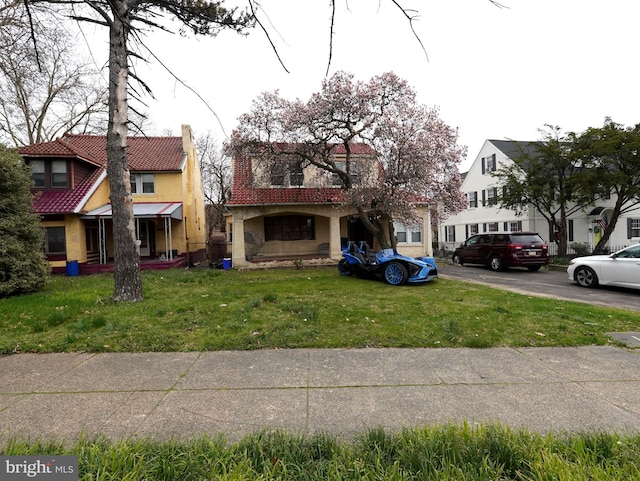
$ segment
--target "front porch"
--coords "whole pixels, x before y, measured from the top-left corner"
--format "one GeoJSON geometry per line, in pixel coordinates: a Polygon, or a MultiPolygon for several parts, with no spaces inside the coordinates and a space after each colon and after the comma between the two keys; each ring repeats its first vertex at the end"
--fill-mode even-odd
{"type": "MultiPolygon", "coordinates": [[[[87,275],[103,273],[114,273],[114,264],[112,259],[109,262],[101,264],[97,263],[77,263],[77,267],[67,262],[67,267],[52,267],[52,274],[73,276],[80,275],[87,275]]],[[[140,270],[162,270],[174,268],[184,267],[188,265],[187,256],[176,256],[171,259],[163,260],[155,258],[140,258],[140,270]]]]}

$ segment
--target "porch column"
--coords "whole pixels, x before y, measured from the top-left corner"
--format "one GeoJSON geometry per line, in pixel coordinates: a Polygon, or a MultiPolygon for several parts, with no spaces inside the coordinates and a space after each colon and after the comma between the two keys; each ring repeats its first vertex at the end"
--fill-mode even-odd
{"type": "Polygon", "coordinates": [[[244,232],[244,219],[240,218],[237,214],[233,216],[232,261],[233,267],[248,266],[248,262],[246,259],[244,232]]]}
{"type": "Polygon", "coordinates": [[[330,258],[335,259],[341,258],[340,227],[340,217],[332,216],[330,219],[329,254],[330,258]]]}
{"type": "Polygon", "coordinates": [[[425,215],[423,221],[423,232],[425,233],[424,246],[424,255],[429,256],[434,256],[432,245],[433,235],[431,227],[431,220],[429,207],[427,206],[425,215]]]}

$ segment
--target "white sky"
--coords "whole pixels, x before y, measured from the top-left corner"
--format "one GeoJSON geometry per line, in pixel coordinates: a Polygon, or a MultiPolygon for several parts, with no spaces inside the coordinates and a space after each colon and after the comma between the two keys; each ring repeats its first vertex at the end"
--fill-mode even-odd
{"type": "MultiPolygon", "coordinates": [[[[545,124],[559,125],[564,131],[580,131],[592,126],[601,126],[606,116],[627,126],[640,122],[639,68],[640,32],[640,0],[500,0],[507,8],[497,8],[487,0],[399,0],[400,4],[417,9],[421,17],[413,24],[428,53],[427,59],[406,20],[390,0],[338,0],[331,73],[341,70],[352,72],[358,80],[366,81],[377,74],[392,70],[417,90],[421,104],[439,107],[442,119],[459,130],[459,143],[468,147],[468,155],[460,170],[467,170],[486,139],[538,140],[545,124]]],[[[219,117],[227,136],[235,128],[238,116],[250,110],[251,102],[262,92],[278,89],[284,98],[308,100],[310,94],[319,90],[327,68],[330,8],[328,0],[262,0],[272,25],[266,25],[290,74],[283,70],[262,31],[253,30],[247,38],[225,31],[216,38],[185,38],[160,32],[151,33],[146,40],[157,56],[178,76],[204,98],[219,117]]],[[[226,136],[215,117],[196,95],[178,83],[153,59],[148,68],[138,65],[138,73],[151,85],[157,100],[147,99],[154,135],[170,131],[178,135],[181,123],[191,124],[196,136],[211,131],[221,144],[226,136]]],[[[84,29],[90,34],[107,37],[105,31],[84,29]]]]}

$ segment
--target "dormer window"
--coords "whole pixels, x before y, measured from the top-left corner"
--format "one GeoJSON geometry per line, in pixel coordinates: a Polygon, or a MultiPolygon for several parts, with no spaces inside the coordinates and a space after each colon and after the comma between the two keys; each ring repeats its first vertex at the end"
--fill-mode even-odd
{"type": "Polygon", "coordinates": [[[51,164],[51,186],[54,188],[63,188],[68,187],[67,162],[59,160],[54,160],[51,164]]]}
{"type": "Polygon", "coordinates": [[[38,188],[45,188],[46,184],[45,162],[42,160],[34,160],[30,162],[32,170],[32,179],[33,187],[38,188]]]}
{"type": "Polygon", "coordinates": [[[69,186],[67,163],[67,160],[54,160],[49,163],[42,160],[32,160],[30,163],[32,170],[32,177],[33,187],[42,189],[51,188],[68,188],[69,186]]]}

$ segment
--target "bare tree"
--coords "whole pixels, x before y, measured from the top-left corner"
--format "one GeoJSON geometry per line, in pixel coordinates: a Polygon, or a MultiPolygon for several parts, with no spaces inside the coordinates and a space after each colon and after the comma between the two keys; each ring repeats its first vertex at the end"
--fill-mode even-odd
{"type": "Polygon", "coordinates": [[[77,133],[101,133],[105,132],[106,112],[106,85],[97,71],[78,59],[70,33],[53,22],[33,16],[29,19],[23,4],[15,4],[12,8],[6,7],[1,13],[3,26],[0,30],[0,140],[6,143],[21,146],[51,140],[63,133],[72,130],[77,133]],[[33,40],[34,35],[38,40],[38,48],[47,55],[39,55],[33,40]]]}
{"type": "Polygon", "coordinates": [[[221,2],[212,2],[197,0],[157,0],[153,1],[133,0],[112,1],[108,0],[97,0],[90,2],[81,2],[74,0],[24,0],[30,17],[34,5],[54,5],[62,10],[66,5],[70,10],[66,13],[74,20],[93,23],[107,28],[109,35],[109,68],[107,148],[107,168],[113,217],[114,263],[114,292],[112,297],[113,301],[137,301],[143,298],[139,256],[137,250],[129,170],[127,158],[127,137],[129,125],[129,94],[139,97],[144,92],[150,93],[148,86],[131,71],[131,60],[140,57],[139,49],[143,47],[144,30],[165,28],[160,22],[164,15],[178,21],[182,27],[196,34],[215,36],[220,30],[229,29],[241,32],[253,25],[253,17],[235,9],[224,9],[221,2]],[[137,87],[130,86],[130,78],[137,81],[137,87]]]}
{"type": "MultiPolygon", "coordinates": [[[[141,46],[144,33],[154,29],[167,29],[161,23],[162,18],[167,17],[178,22],[183,30],[187,30],[199,35],[214,35],[223,30],[231,30],[241,33],[257,25],[267,34],[267,39],[271,42],[268,31],[256,13],[261,7],[258,0],[247,0],[248,12],[223,8],[223,1],[189,0],[95,0],[88,2],[77,0],[23,0],[29,12],[31,7],[39,5],[51,5],[61,8],[65,6],[71,8],[70,17],[76,20],[90,22],[106,27],[109,31],[109,94],[108,98],[109,114],[107,137],[108,174],[110,183],[114,230],[114,274],[115,285],[113,297],[114,301],[136,301],[142,299],[142,286],[136,246],[133,212],[126,149],[128,122],[129,94],[136,96],[145,91],[149,92],[147,85],[131,71],[131,59],[143,57],[133,47],[132,43],[141,46]],[[138,90],[129,87],[130,77],[138,81],[138,90]]],[[[411,28],[417,12],[402,8],[399,0],[389,0],[406,15],[411,28]]],[[[331,29],[328,64],[330,65],[336,0],[330,0],[329,4],[332,8],[331,29]]]]}
{"type": "Polygon", "coordinates": [[[213,135],[209,131],[207,134],[196,139],[196,148],[199,156],[201,173],[206,202],[209,204],[207,217],[209,229],[212,230],[224,226],[224,206],[230,197],[231,193],[231,166],[229,158],[225,156],[220,146],[213,135]]]}

